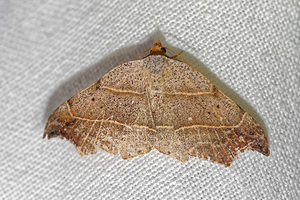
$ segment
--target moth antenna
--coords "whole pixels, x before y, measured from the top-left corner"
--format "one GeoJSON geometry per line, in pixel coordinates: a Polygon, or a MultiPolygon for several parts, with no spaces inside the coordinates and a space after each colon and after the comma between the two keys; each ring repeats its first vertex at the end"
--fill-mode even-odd
{"type": "Polygon", "coordinates": [[[184,52],[182,51],[181,51],[178,53],[177,53],[169,48],[165,47],[166,49],[170,51],[174,54],[176,55],[172,56],[168,56],[168,58],[172,58],[173,59],[177,57],[179,57],[183,59],[183,57],[179,55],[184,52]]]}
{"type": "Polygon", "coordinates": [[[152,49],[150,48],[146,50],[139,55],[137,59],[140,59],[150,50],[152,49]]]}

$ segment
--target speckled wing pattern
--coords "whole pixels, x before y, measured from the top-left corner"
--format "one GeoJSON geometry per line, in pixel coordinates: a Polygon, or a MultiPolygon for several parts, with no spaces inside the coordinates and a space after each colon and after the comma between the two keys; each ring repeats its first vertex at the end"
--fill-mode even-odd
{"type": "Polygon", "coordinates": [[[169,155],[183,162],[187,162],[190,156],[199,157],[229,166],[237,155],[237,151],[255,150],[265,155],[269,155],[269,150],[267,138],[262,128],[248,113],[244,111],[235,103],[221,92],[203,75],[191,66],[183,62],[160,55],[151,55],[143,59],[127,62],[115,68],[106,74],[98,81],[89,87],[83,90],[64,103],[50,116],[43,136],[65,138],[73,144],[80,155],[96,153],[98,148],[113,154],[120,152],[123,159],[127,159],[150,152],[153,148],[164,154],[169,155]]]}

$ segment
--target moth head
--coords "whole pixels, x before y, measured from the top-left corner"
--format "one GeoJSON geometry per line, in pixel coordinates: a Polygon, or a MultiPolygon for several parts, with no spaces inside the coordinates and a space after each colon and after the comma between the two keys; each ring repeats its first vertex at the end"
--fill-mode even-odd
{"type": "Polygon", "coordinates": [[[166,48],[162,46],[160,40],[157,40],[157,41],[154,45],[150,50],[149,56],[150,55],[161,55],[166,56],[166,48]]]}

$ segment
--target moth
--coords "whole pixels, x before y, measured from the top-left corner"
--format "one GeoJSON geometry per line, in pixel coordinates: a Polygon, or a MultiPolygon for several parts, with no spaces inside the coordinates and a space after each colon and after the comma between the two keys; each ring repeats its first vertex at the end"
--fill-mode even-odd
{"type": "Polygon", "coordinates": [[[192,66],[177,59],[167,56],[166,49],[158,40],[150,50],[149,55],[141,59],[127,62],[118,66],[107,73],[96,82],[87,88],[83,90],[61,105],[51,114],[46,125],[43,137],[48,136],[48,139],[56,137],[67,139],[73,144],[80,155],[95,154],[99,148],[109,153],[114,154],[120,153],[123,159],[129,159],[149,152],[155,149],[180,161],[187,162],[190,156],[202,158],[228,166],[234,161],[238,151],[255,150],[267,156],[270,154],[267,137],[261,126],[246,112],[233,101],[214,86],[205,76],[192,66]]]}

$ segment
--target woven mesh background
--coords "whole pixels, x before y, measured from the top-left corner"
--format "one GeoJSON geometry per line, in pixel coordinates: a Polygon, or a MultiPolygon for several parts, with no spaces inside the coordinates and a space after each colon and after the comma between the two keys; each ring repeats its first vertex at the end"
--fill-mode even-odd
{"type": "Polygon", "coordinates": [[[185,1],[95,1],[88,0],[74,1],[67,0],[53,1],[17,1],[1,0],[0,5],[0,138],[0,199],[298,199],[300,195],[299,133],[300,129],[300,17],[300,3],[296,0],[223,1],[219,0],[185,1]],[[184,164],[155,151],[124,162],[119,155],[115,156],[100,151],[95,155],[80,157],[69,142],[59,139],[43,140],[42,135],[47,118],[55,108],[85,87],[99,79],[104,73],[123,62],[137,58],[141,52],[152,46],[157,37],[161,39],[164,44],[176,51],[183,50],[183,57],[197,67],[221,89],[261,122],[267,130],[270,146],[271,155],[266,157],[256,152],[248,151],[239,155],[230,168],[195,158],[184,164]]]}

